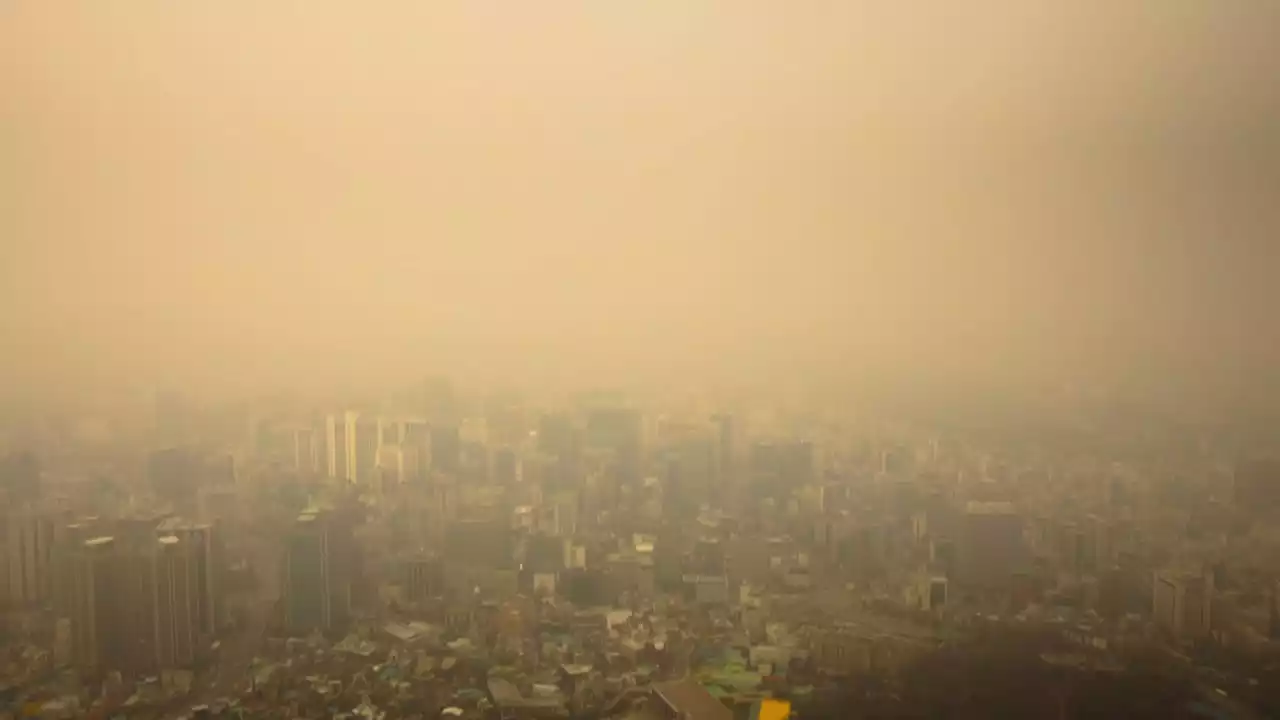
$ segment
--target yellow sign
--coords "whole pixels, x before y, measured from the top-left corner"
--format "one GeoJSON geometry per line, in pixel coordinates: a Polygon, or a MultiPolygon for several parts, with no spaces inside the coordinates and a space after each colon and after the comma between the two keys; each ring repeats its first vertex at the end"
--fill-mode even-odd
{"type": "Polygon", "coordinates": [[[760,701],[758,713],[756,715],[757,720],[787,720],[791,714],[791,705],[789,700],[769,699],[764,699],[760,701]]]}

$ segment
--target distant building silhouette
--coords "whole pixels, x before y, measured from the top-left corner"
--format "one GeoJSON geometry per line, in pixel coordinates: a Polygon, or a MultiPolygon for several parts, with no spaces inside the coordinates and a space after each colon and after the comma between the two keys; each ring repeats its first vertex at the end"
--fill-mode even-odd
{"type": "Polygon", "coordinates": [[[317,511],[308,511],[299,516],[286,541],[284,572],[284,593],[285,625],[291,632],[302,633],[316,631],[327,632],[344,622],[350,596],[350,586],[342,571],[340,541],[330,514],[317,511]]]}
{"type": "Polygon", "coordinates": [[[9,507],[19,507],[38,500],[42,493],[41,472],[41,464],[35,454],[30,452],[12,453],[0,460],[0,496],[6,497],[9,507]]]}
{"type": "Polygon", "coordinates": [[[29,608],[37,606],[50,598],[53,578],[52,551],[54,539],[54,526],[50,515],[28,510],[12,514],[5,521],[4,543],[5,568],[7,572],[8,604],[14,608],[29,608]]]}

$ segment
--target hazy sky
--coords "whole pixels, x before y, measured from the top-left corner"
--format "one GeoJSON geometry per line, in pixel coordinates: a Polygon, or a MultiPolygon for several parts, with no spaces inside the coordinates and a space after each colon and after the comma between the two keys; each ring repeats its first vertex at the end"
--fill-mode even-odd
{"type": "Polygon", "coordinates": [[[8,0],[0,4],[0,319],[8,377],[49,384],[129,376],[171,383],[416,375],[418,369],[492,374],[651,375],[677,368],[975,368],[1003,370],[1139,367],[1241,379],[1276,363],[1280,302],[1280,80],[1280,4],[1263,0],[1085,0],[1081,2],[904,2],[844,0],[634,0],[98,1],[8,0]]]}

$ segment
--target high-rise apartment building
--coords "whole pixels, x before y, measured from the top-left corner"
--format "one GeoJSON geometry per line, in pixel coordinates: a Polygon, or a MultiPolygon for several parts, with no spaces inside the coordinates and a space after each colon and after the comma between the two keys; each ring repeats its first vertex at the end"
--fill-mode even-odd
{"type": "Polygon", "coordinates": [[[192,615],[197,633],[201,636],[212,637],[218,633],[223,614],[224,594],[222,572],[224,563],[223,542],[217,525],[191,522],[176,517],[158,525],[151,537],[176,537],[187,558],[185,563],[192,615]]]}
{"type": "Polygon", "coordinates": [[[354,429],[354,461],[355,475],[349,479],[358,484],[365,485],[375,482],[378,468],[378,455],[381,444],[382,428],[380,420],[375,416],[360,416],[356,418],[354,429]]]}
{"type": "Polygon", "coordinates": [[[521,483],[523,479],[523,461],[518,451],[511,447],[498,448],[493,454],[492,463],[493,482],[499,485],[507,486],[521,483]]]}
{"type": "Polygon", "coordinates": [[[731,484],[733,480],[736,424],[732,415],[722,413],[712,417],[717,454],[717,469],[718,481],[722,486],[731,484]]]}
{"type": "Polygon", "coordinates": [[[116,667],[121,654],[122,628],[116,617],[117,601],[116,584],[119,576],[116,564],[115,539],[109,536],[101,536],[85,541],[72,557],[71,618],[73,659],[79,668],[90,675],[98,675],[116,667]]]}
{"type": "Polygon", "coordinates": [[[158,539],[153,554],[155,648],[158,667],[162,669],[186,667],[194,661],[198,635],[197,630],[198,617],[195,611],[195,596],[192,571],[193,557],[192,548],[175,535],[164,535],[158,539]]]}
{"type": "Polygon", "coordinates": [[[113,579],[110,613],[119,633],[118,653],[109,669],[121,671],[126,677],[141,677],[153,673],[157,668],[156,603],[157,599],[155,570],[156,540],[154,534],[131,539],[118,534],[114,540],[114,564],[116,575],[113,579]]]}
{"type": "Polygon", "coordinates": [[[7,559],[8,583],[8,602],[10,607],[20,608],[37,606],[50,598],[52,583],[52,564],[53,526],[52,519],[46,514],[29,511],[14,514],[8,517],[5,530],[6,541],[3,549],[7,559]]]}
{"type": "Polygon", "coordinates": [[[813,482],[816,476],[816,457],[812,442],[800,439],[775,441],[757,441],[751,446],[749,459],[750,467],[750,486],[752,493],[760,497],[770,497],[779,500],[789,497],[794,489],[813,482]]]}
{"type": "Polygon", "coordinates": [[[96,519],[87,519],[55,527],[54,540],[51,556],[51,595],[53,602],[55,618],[70,618],[72,614],[73,595],[75,584],[75,574],[78,560],[83,551],[85,542],[99,535],[99,524],[96,519]]]}
{"type": "Polygon", "coordinates": [[[1202,573],[1158,572],[1153,575],[1152,598],[1153,620],[1179,640],[1191,640],[1207,635],[1211,629],[1211,612],[1213,589],[1211,577],[1202,573]]]}
{"type": "Polygon", "coordinates": [[[284,569],[284,596],[285,624],[291,632],[329,631],[341,619],[335,611],[334,600],[342,594],[331,539],[329,518],[317,512],[308,512],[299,516],[286,542],[284,569]]]}
{"type": "Polygon", "coordinates": [[[71,581],[68,602],[72,650],[75,663],[86,673],[96,676],[109,671],[119,671],[127,677],[141,677],[162,669],[187,667],[194,661],[198,635],[193,597],[192,556],[189,548],[176,535],[158,537],[139,534],[121,536],[101,536],[87,540],[67,555],[71,581]]]}
{"type": "Polygon", "coordinates": [[[424,556],[415,556],[405,560],[403,565],[404,579],[407,598],[410,602],[417,603],[423,602],[439,596],[443,593],[444,583],[444,575],[441,562],[435,558],[424,556]]]}
{"type": "Polygon", "coordinates": [[[326,448],[325,469],[330,477],[354,482],[357,476],[355,436],[356,413],[345,412],[327,416],[325,423],[325,444],[326,448]]]}
{"type": "Polygon", "coordinates": [[[427,482],[432,464],[432,445],[431,428],[425,420],[417,419],[410,419],[403,422],[402,431],[402,447],[406,456],[412,458],[412,473],[405,479],[409,482],[420,484],[427,482]]]}
{"type": "Polygon", "coordinates": [[[328,415],[325,420],[323,439],[316,443],[318,453],[323,453],[322,469],[331,477],[342,479],[354,484],[373,484],[379,479],[380,453],[385,446],[399,447],[407,433],[403,423],[383,418],[373,414],[363,414],[355,412],[345,412],[328,415]]]}
{"type": "Polygon", "coordinates": [[[957,582],[967,586],[994,589],[1010,587],[1015,572],[1025,569],[1029,558],[1024,539],[1022,518],[1010,502],[969,502],[962,520],[957,546],[957,582]]]}
{"type": "Polygon", "coordinates": [[[303,474],[311,474],[316,472],[319,468],[321,456],[321,446],[315,427],[298,427],[291,430],[292,448],[292,456],[294,469],[303,474]]]}

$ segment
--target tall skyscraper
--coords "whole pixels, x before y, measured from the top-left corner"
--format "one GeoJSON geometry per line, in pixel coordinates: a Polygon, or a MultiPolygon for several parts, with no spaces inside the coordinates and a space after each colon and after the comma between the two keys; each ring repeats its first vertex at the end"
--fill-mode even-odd
{"type": "Polygon", "coordinates": [[[354,482],[357,476],[355,437],[356,414],[351,412],[331,414],[325,420],[325,445],[327,451],[324,464],[328,474],[331,477],[354,482]]]}
{"type": "Polygon", "coordinates": [[[732,415],[722,413],[713,416],[713,423],[717,447],[717,471],[721,485],[728,485],[734,481],[735,423],[732,415]]]}
{"type": "Polygon", "coordinates": [[[116,582],[118,578],[114,538],[106,535],[86,540],[72,558],[71,619],[73,656],[76,666],[93,677],[114,668],[121,655],[122,629],[116,618],[117,601],[116,582]]]}
{"type": "Polygon", "coordinates": [[[116,670],[128,677],[142,677],[161,669],[187,667],[194,661],[197,636],[190,549],[177,537],[169,534],[158,538],[141,532],[142,523],[137,523],[121,536],[102,536],[89,539],[68,556],[71,580],[69,607],[73,658],[81,670],[93,676],[116,670]]]}
{"type": "Polygon", "coordinates": [[[1010,502],[969,502],[963,519],[957,549],[957,580],[966,586],[995,589],[1007,587],[1012,583],[1014,572],[1025,570],[1030,557],[1024,543],[1022,518],[1010,502]]]}
{"type": "Polygon", "coordinates": [[[381,438],[382,430],[380,420],[375,416],[363,416],[356,419],[354,429],[355,475],[349,479],[358,484],[366,485],[376,481],[379,449],[381,445],[381,438]]]}
{"type": "Polygon", "coordinates": [[[752,445],[750,455],[751,490],[758,496],[781,500],[789,496],[794,489],[812,482],[816,475],[816,461],[813,444],[806,440],[786,440],[776,442],[758,441],[752,445]]]}
{"type": "Polygon", "coordinates": [[[1152,615],[1155,622],[1179,639],[1192,639],[1206,636],[1212,629],[1211,615],[1213,588],[1211,576],[1201,573],[1157,572],[1153,574],[1152,593],[1152,615]]]}
{"type": "Polygon", "coordinates": [[[55,527],[53,547],[51,553],[51,594],[54,606],[55,618],[71,618],[72,609],[76,567],[86,541],[98,535],[98,528],[95,520],[90,519],[55,527]]]}
{"type": "Polygon", "coordinates": [[[292,455],[294,469],[301,473],[310,474],[317,471],[320,458],[320,446],[315,428],[309,427],[298,427],[291,430],[292,440],[292,455]]]}
{"type": "Polygon", "coordinates": [[[408,600],[413,603],[425,602],[442,594],[444,585],[444,575],[440,559],[421,555],[408,558],[403,562],[404,583],[408,600]]]}
{"type": "Polygon", "coordinates": [[[682,440],[677,444],[666,449],[664,456],[666,460],[662,477],[664,510],[671,513],[673,517],[696,517],[702,504],[708,502],[712,496],[716,473],[717,446],[707,438],[694,437],[682,440]]]}
{"type": "Polygon", "coordinates": [[[493,454],[492,461],[492,469],[493,481],[497,484],[506,486],[517,484],[523,481],[523,462],[517,450],[511,447],[498,448],[493,454]]]}
{"type": "Polygon", "coordinates": [[[286,542],[284,569],[284,596],[285,623],[290,632],[301,633],[330,630],[342,619],[334,601],[342,599],[342,590],[335,556],[331,542],[331,518],[317,512],[308,512],[299,516],[286,542]]]}
{"type": "Polygon", "coordinates": [[[8,602],[11,607],[20,608],[37,606],[50,598],[52,583],[52,562],[53,528],[52,519],[47,515],[31,511],[15,513],[7,519],[5,553],[7,557],[8,583],[8,602]]]}
{"type": "Polygon", "coordinates": [[[153,533],[136,537],[117,535],[114,540],[114,563],[116,575],[113,579],[112,613],[119,635],[119,653],[110,669],[120,671],[127,677],[141,677],[152,673],[157,669],[156,604],[156,540],[153,533]]]}
{"type": "Polygon", "coordinates": [[[173,518],[159,525],[151,537],[165,537],[172,536],[178,538],[187,558],[185,563],[188,580],[191,609],[196,630],[201,636],[212,637],[218,633],[223,612],[224,587],[222,582],[223,558],[223,542],[216,525],[192,522],[177,518],[173,518]]]}
{"type": "Polygon", "coordinates": [[[197,614],[194,609],[195,594],[192,581],[192,549],[176,535],[165,535],[159,538],[152,558],[153,562],[155,625],[157,665],[160,669],[187,667],[193,662],[197,640],[197,614]]]}
{"type": "Polygon", "coordinates": [[[402,444],[405,454],[412,457],[413,474],[406,481],[418,484],[425,483],[429,478],[432,462],[431,428],[426,421],[418,419],[412,419],[403,421],[402,436],[402,444]]]}
{"type": "Polygon", "coordinates": [[[639,411],[632,408],[616,406],[594,408],[588,412],[584,436],[586,449],[590,451],[604,451],[612,454],[611,470],[607,479],[611,490],[605,494],[611,497],[606,504],[612,506],[613,489],[639,482],[641,474],[641,454],[644,437],[643,419],[639,411]]]}

